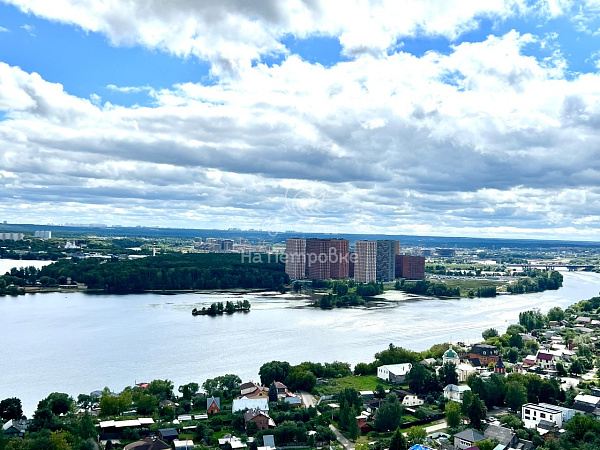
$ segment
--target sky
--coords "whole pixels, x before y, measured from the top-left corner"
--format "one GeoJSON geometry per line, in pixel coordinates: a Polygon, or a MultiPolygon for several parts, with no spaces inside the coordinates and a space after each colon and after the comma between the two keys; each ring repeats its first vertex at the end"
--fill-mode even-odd
{"type": "Polygon", "coordinates": [[[0,0],[0,220],[16,223],[95,223],[196,228],[254,228],[277,233],[287,230],[324,233],[375,233],[419,235],[599,240],[600,231],[600,0],[459,0],[125,0],[0,0]]]}

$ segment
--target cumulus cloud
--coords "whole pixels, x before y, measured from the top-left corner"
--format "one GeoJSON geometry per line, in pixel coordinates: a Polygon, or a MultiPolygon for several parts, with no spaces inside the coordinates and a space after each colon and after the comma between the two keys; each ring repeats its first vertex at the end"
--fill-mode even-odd
{"type": "MultiPolygon", "coordinates": [[[[181,55],[209,59],[220,74],[238,71],[238,76],[218,76],[211,85],[185,82],[160,91],[147,86],[107,86],[119,93],[149,93],[153,106],[128,108],[110,104],[94,94],[89,100],[70,95],[60,84],[47,82],[39,75],[0,62],[0,186],[8,203],[0,202],[0,215],[14,214],[14,204],[21,205],[32,221],[46,222],[50,204],[68,221],[98,222],[100,216],[113,223],[145,223],[186,226],[272,226],[312,230],[432,234],[499,235],[507,232],[539,237],[541,229],[562,237],[598,237],[600,194],[597,182],[600,171],[600,74],[569,75],[559,47],[546,60],[530,56],[527,47],[547,47],[553,38],[512,31],[477,42],[455,42],[447,53],[429,51],[419,58],[396,47],[400,38],[417,34],[453,38],[476,26],[479,17],[503,17],[522,12],[522,6],[508,2],[464,2],[464,8],[451,8],[448,3],[402,2],[357,3],[355,8],[344,8],[336,2],[210,2],[194,1],[152,2],[101,2],[61,0],[59,8],[37,0],[10,0],[25,11],[107,35],[115,45],[139,44],[181,55]],[[289,53],[280,40],[285,34],[338,36],[348,60],[326,67],[289,53]],[[288,54],[280,63],[272,65],[249,62],[275,52],[288,54]]],[[[564,2],[548,2],[547,17],[555,16],[569,6],[564,2]]]]}

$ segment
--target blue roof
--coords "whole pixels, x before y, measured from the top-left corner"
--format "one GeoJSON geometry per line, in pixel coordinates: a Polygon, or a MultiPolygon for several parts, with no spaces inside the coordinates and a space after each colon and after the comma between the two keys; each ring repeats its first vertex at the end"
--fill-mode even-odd
{"type": "Polygon", "coordinates": [[[414,445],[408,450],[434,450],[429,447],[424,446],[419,444],[415,445],[414,445]]]}

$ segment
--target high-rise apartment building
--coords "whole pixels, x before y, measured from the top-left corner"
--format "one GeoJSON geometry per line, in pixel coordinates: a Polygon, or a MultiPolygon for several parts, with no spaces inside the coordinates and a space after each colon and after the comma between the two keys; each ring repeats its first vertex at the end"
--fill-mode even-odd
{"type": "Polygon", "coordinates": [[[22,233],[15,233],[11,232],[7,233],[6,232],[2,232],[1,234],[0,232],[0,240],[4,240],[19,241],[24,239],[24,234],[22,233]]]}
{"type": "Polygon", "coordinates": [[[307,278],[311,280],[317,279],[322,280],[326,280],[331,278],[329,253],[330,241],[325,239],[306,239],[306,270],[307,278]]]}
{"type": "Polygon", "coordinates": [[[396,241],[390,240],[379,240],[375,242],[377,247],[376,254],[376,281],[385,282],[393,281],[395,277],[395,245],[396,241]]]}
{"type": "Polygon", "coordinates": [[[286,239],[286,248],[285,253],[286,257],[285,262],[285,271],[291,279],[302,279],[306,278],[306,240],[297,238],[286,239]]]}
{"type": "Polygon", "coordinates": [[[421,256],[396,255],[396,278],[404,278],[410,280],[423,280],[425,277],[425,258],[421,256]]]}
{"type": "Polygon", "coordinates": [[[355,241],[355,253],[354,278],[355,282],[362,282],[366,283],[376,280],[377,270],[377,241],[355,241]]]}
{"type": "Polygon", "coordinates": [[[345,239],[330,239],[329,242],[330,277],[333,279],[345,279],[349,277],[349,241],[345,239]]]}
{"type": "Polygon", "coordinates": [[[42,230],[38,230],[34,232],[34,237],[42,239],[51,239],[52,237],[52,232],[50,231],[42,230]]]}

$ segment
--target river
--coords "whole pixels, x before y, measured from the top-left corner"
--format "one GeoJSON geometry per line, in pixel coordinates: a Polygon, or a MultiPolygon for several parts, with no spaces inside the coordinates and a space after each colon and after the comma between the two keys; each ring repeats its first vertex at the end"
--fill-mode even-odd
{"type": "Polygon", "coordinates": [[[600,288],[600,274],[578,272],[565,274],[563,287],[559,291],[481,299],[416,299],[399,292],[386,293],[387,298],[398,300],[389,307],[324,310],[304,307],[305,302],[285,295],[182,294],[165,296],[157,294],[115,295],[96,295],[81,293],[50,293],[0,298],[0,399],[15,396],[22,399],[25,413],[31,415],[39,401],[53,391],[66,392],[74,396],[108,386],[116,392],[133,383],[168,378],[178,385],[193,381],[201,383],[207,378],[227,373],[236,373],[244,380],[258,380],[258,369],[265,361],[286,360],[293,364],[308,360],[318,362],[338,360],[353,364],[372,361],[375,353],[386,348],[390,343],[415,350],[424,350],[436,343],[460,340],[470,342],[480,339],[483,330],[493,326],[503,333],[509,323],[517,322],[519,312],[536,307],[545,312],[553,306],[565,307],[577,301],[597,295],[600,288]],[[216,317],[191,315],[191,310],[218,301],[245,299],[253,303],[251,312],[216,317]]]}

